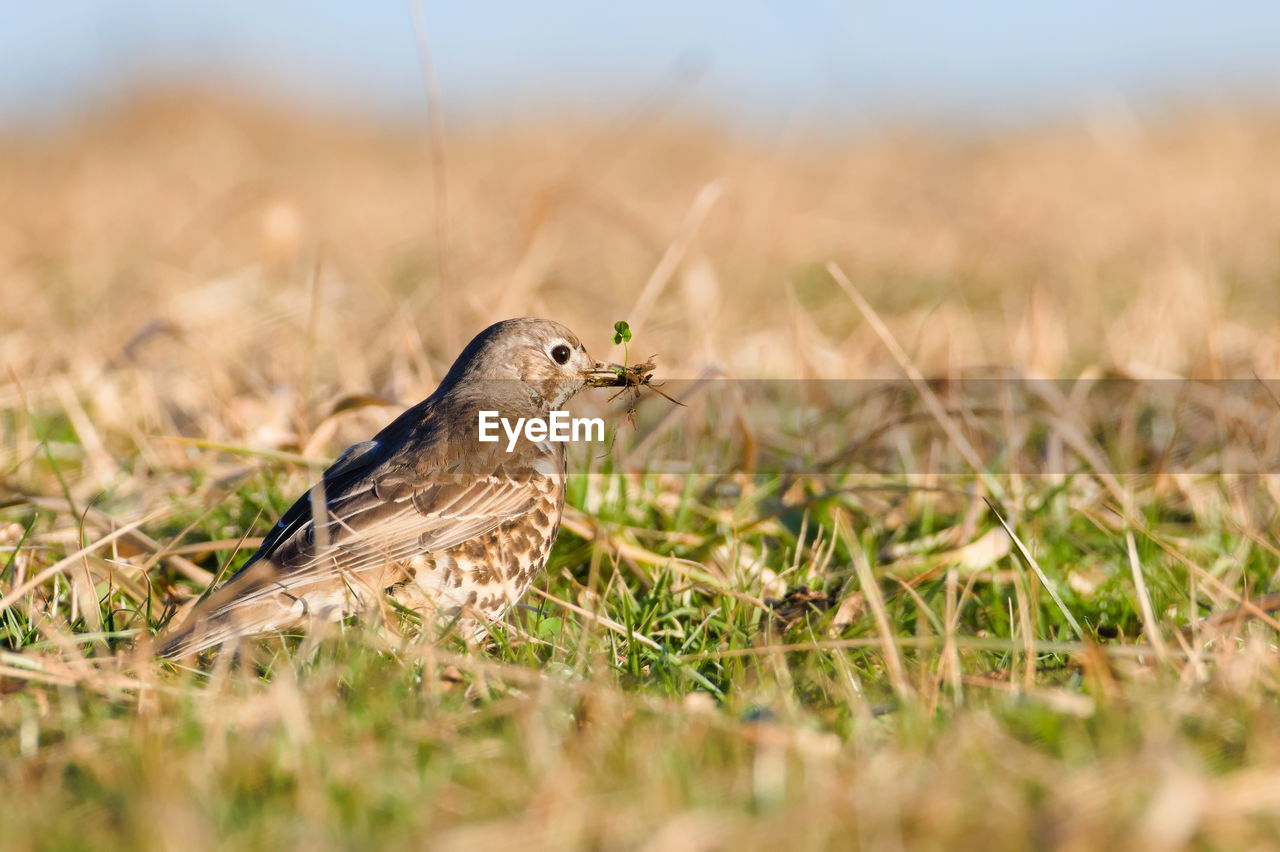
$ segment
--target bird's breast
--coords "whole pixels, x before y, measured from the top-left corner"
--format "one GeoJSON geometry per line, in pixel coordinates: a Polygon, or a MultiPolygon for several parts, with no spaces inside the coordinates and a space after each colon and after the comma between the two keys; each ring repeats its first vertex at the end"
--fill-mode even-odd
{"type": "Polygon", "coordinates": [[[563,461],[547,453],[537,464],[526,480],[533,497],[529,510],[489,531],[445,550],[425,551],[412,558],[407,566],[413,577],[410,600],[400,594],[402,602],[420,608],[428,608],[447,618],[463,617],[476,620],[479,632],[483,632],[483,622],[499,619],[522,598],[543,568],[558,531],[562,513],[565,488],[563,461]],[[549,465],[554,466],[554,473],[543,472],[549,465]]]}

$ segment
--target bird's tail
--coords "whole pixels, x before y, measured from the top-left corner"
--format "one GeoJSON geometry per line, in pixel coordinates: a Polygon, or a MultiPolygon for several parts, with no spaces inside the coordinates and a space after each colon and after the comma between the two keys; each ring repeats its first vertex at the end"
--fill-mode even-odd
{"type": "Polygon", "coordinates": [[[307,614],[304,602],[278,581],[279,571],[276,565],[264,559],[247,566],[214,593],[198,603],[178,626],[169,628],[159,636],[159,656],[169,658],[186,657],[235,639],[288,628],[302,621],[307,614]]]}

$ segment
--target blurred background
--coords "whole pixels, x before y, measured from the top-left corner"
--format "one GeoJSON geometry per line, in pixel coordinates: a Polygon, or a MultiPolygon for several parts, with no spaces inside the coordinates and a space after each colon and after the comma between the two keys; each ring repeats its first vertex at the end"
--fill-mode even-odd
{"type": "MultiPolygon", "coordinates": [[[[1259,0],[1228,0],[1222,3],[1088,0],[1068,6],[1001,2],[838,3],[833,0],[619,4],[569,0],[547,4],[496,2],[424,4],[431,51],[443,98],[454,120],[505,120],[572,108],[587,114],[638,105],[660,96],[689,110],[776,131],[788,125],[870,125],[906,117],[967,126],[1133,110],[1143,114],[1192,101],[1273,98],[1280,90],[1280,9],[1259,0]]],[[[0,110],[9,125],[63,117],[162,85],[187,84],[257,94],[366,117],[419,122],[427,101],[409,2],[390,0],[359,4],[302,2],[174,4],[157,0],[74,0],[53,4],[8,3],[0,39],[0,110]]]]}
{"type": "Polygon", "coordinates": [[[1280,266],[1280,7],[1262,2],[1013,3],[551,3],[167,3],[156,0],[72,0],[55,4],[5,3],[0,38],[0,356],[8,368],[4,400],[83,389],[94,421],[128,432],[185,434],[326,452],[310,430],[347,393],[408,402],[425,394],[470,334],[505,315],[546,314],[570,323],[598,356],[609,357],[612,321],[630,319],[640,354],[657,353],[666,374],[689,378],[712,366],[745,378],[899,376],[901,368],[826,269],[836,261],[925,373],[1001,366],[1022,375],[1064,377],[1111,372],[1139,377],[1276,375],[1280,357],[1276,291],[1280,266]]]}

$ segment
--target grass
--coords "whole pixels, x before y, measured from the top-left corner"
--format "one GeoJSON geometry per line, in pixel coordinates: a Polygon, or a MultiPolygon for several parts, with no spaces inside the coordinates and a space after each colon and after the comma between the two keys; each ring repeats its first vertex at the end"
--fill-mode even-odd
{"type": "Polygon", "coordinates": [[[1280,836],[1280,679],[1274,618],[1243,603],[1273,588],[1277,565],[1275,473],[1222,473],[1220,445],[1191,441],[1173,465],[1159,422],[1170,410],[1148,380],[1184,380],[1237,442],[1274,447],[1276,403],[1254,383],[1280,365],[1280,323],[1269,299],[1280,264],[1280,130],[1268,116],[1200,115],[1129,136],[1067,126],[980,142],[912,136],[767,144],[694,129],[653,129],[621,141],[606,127],[547,126],[462,134],[448,145],[450,245],[436,246],[429,155],[420,141],[200,99],[143,103],[46,140],[7,140],[0,152],[0,354],[0,754],[0,846],[7,848],[549,847],[646,848],[1268,847],[1280,836]],[[543,581],[483,648],[420,642],[412,612],[354,619],[321,634],[269,638],[187,669],[153,661],[146,640],[179,603],[234,568],[330,456],[427,392],[469,334],[498,316],[528,313],[565,320],[604,358],[614,319],[633,322],[632,357],[658,353],[658,375],[694,379],[706,368],[775,384],[721,383],[676,411],[650,396],[625,426],[622,400],[606,407],[618,437],[610,456],[578,459],[566,522],[543,581]],[[1012,408],[959,381],[994,365],[1027,377],[1123,377],[1105,396],[1065,403],[1031,384],[1012,408]],[[822,379],[803,387],[828,401],[808,410],[793,379],[822,379]],[[921,385],[851,383],[920,374],[921,385]]]}

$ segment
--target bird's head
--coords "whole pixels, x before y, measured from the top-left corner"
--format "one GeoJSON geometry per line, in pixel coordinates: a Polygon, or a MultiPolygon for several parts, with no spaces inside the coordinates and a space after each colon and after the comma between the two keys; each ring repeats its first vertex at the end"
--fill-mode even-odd
{"type": "Polygon", "coordinates": [[[544,416],[551,410],[560,408],[579,391],[587,387],[619,386],[623,383],[617,366],[592,360],[577,336],[565,326],[555,321],[526,317],[497,322],[481,332],[466,346],[449,371],[437,392],[524,416],[544,416]]]}

